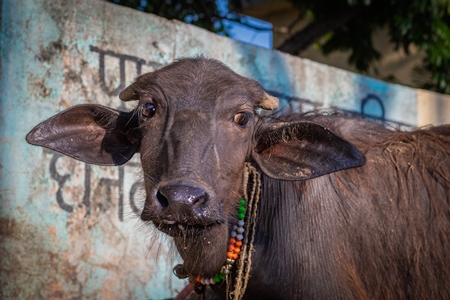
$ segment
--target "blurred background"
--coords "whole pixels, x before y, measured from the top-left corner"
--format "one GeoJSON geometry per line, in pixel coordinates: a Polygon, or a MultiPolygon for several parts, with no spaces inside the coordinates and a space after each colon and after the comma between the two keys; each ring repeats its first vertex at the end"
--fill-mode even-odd
{"type": "Polygon", "coordinates": [[[108,1],[158,15],[170,19],[176,19],[234,39],[267,48],[271,48],[312,60],[386,81],[416,88],[422,88],[450,95],[450,0],[197,0],[108,0],[108,1]]]}

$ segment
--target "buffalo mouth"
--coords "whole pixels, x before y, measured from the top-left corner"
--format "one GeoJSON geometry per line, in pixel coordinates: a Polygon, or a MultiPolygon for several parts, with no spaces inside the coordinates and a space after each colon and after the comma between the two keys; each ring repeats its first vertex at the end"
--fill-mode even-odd
{"type": "Polygon", "coordinates": [[[158,222],[153,221],[154,226],[159,230],[164,233],[172,237],[186,237],[184,238],[193,237],[197,237],[206,234],[214,228],[221,225],[223,223],[218,221],[217,222],[213,222],[202,224],[193,224],[180,222],[163,220],[164,221],[158,222]]]}

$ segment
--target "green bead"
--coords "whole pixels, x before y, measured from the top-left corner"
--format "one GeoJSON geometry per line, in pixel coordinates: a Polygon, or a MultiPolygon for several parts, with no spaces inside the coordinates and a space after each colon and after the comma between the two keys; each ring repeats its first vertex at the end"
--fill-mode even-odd
{"type": "Polygon", "coordinates": [[[222,280],[226,278],[226,275],[221,273],[220,272],[219,277],[221,280],[222,280]]]}
{"type": "Polygon", "coordinates": [[[243,199],[242,198],[239,202],[239,204],[243,206],[244,205],[246,204],[246,201],[243,199]]]}
{"type": "Polygon", "coordinates": [[[245,212],[246,208],[243,206],[239,206],[238,209],[239,212],[245,212]]]}
{"type": "Polygon", "coordinates": [[[222,280],[219,276],[220,275],[216,275],[214,276],[214,280],[217,284],[218,283],[222,280]]]}
{"type": "Polygon", "coordinates": [[[245,218],[245,214],[243,213],[238,213],[237,217],[238,217],[239,220],[243,220],[245,218]]]}

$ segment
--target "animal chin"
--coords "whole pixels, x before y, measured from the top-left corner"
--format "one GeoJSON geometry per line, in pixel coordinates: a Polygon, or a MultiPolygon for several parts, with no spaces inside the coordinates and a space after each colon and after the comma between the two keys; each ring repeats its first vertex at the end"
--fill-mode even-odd
{"type": "MultiPolygon", "coordinates": [[[[173,229],[179,233],[170,235],[174,237],[175,244],[180,254],[184,261],[183,266],[189,274],[196,276],[202,276],[211,277],[218,273],[225,262],[228,244],[228,225],[224,223],[220,223],[212,226],[201,226],[189,225],[183,230],[179,228],[178,224],[171,225],[173,229]]],[[[163,227],[168,228],[166,223],[163,227]]]]}

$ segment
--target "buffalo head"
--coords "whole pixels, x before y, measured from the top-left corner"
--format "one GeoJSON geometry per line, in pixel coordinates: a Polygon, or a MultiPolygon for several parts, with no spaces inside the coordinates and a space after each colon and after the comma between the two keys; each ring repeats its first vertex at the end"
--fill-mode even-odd
{"type": "Polygon", "coordinates": [[[98,105],[79,105],[62,112],[36,126],[26,137],[29,143],[50,148],[84,162],[101,165],[119,165],[128,161],[136,152],[140,152],[146,193],[145,203],[141,218],[144,222],[151,222],[160,230],[174,238],[177,247],[184,260],[184,267],[191,275],[212,276],[218,272],[226,259],[229,232],[236,223],[236,206],[243,193],[243,170],[245,162],[251,162],[269,176],[283,180],[304,180],[339,170],[364,164],[364,157],[355,147],[322,126],[311,122],[277,122],[270,118],[258,116],[257,109],[272,110],[278,106],[278,99],[267,94],[258,82],[238,75],[218,61],[204,58],[193,58],[180,60],[157,71],[140,76],[119,95],[121,101],[136,101],[136,108],[130,112],[124,112],[98,105]]]}

